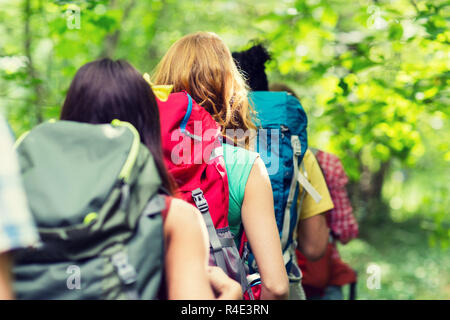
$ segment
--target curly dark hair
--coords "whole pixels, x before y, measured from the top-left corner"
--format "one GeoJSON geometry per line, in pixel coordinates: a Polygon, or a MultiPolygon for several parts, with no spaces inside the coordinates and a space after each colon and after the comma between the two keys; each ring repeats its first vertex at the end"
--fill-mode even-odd
{"type": "Polygon", "coordinates": [[[244,51],[238,52],[233,52],[232,55],[234,59],[236,64],[239,68],[243,74],[247,81],[247,83],[252,91],[268,91],[269,89],[267,77],[265,71],[265,63],[271,59],[270,53],[267,50],[261,43],[257,43],[249,49],[244,51]]]}

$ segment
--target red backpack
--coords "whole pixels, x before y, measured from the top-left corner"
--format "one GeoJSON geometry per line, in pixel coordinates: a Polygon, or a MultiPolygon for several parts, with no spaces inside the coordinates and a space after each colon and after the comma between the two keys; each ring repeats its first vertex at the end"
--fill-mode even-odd
{"type": "Polygon", "coordinates": [[[230,231],[228,221],[229,197],[228,181],[223,153],[220,127],[208,112],[201,107],[185,92],[171,93],[166,101],[158,100],[160,115],[162,142],[165,164],[175,180],[179,188],[179,196],[184,200],[196,206],[201,212],[207,227],[210,244],[210,253],[209,264],[219,266],[232,278],[240,283],[244,293],[248,290],[246,269],[237,249],[230,231]]]}

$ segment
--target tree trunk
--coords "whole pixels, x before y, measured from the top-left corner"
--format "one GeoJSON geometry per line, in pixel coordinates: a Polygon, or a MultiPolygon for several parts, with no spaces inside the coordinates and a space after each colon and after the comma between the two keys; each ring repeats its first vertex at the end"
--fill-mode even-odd
{"type": "Polygon", "coordinates": [[[37,71],[34,66],[32,54],[32,44],[31,21],[32,13],[31,0],[25,0],[24,5],[24,47],[25,55],[28,61],[27,68],[30,83],[34,90],[34,97],[30,101],[33,106],[34,104],[34,112],[35,118],[37,125],[43,121],[42,104],[42,99],[44,95],[44,89],[42,85],[41,80],[37,71]]]}
{"type": "Polygon", "coordinates": [[[149,40],[149,46],[147,50],[150,61],[155,60],[159,58],[160,53],[158,49],[160,48],[159,43],[154,42],[153,40],[154,36],[158,33],[159,29],[159,21],[164,21],[166,17],[165,18],[167,9],[168,10],[169,6],[166,0],[162,0],[161,3],[162,3],[161,8],[156,14],[157,14],[157,18],[155,19],[151,29],[148,33],[149,37],[148,42],[149,40]]]}
{"type": "MultiPolygon", "coordinates": [[[[104,43],[104,47],[99,57],[106,58],[113,58],[116,49],[120,38],[120,27],[112,33],[108,34],[105,38],[104,43]]],[[[126,21],[132,9],[136,5],[136,0],[132,0],[124,9],[121,21],[121,26],[125,20],[126,21]]],[[[110,2],[111,7],[113,8],[117,7],[117,1],[114,0],[110,2]]]]}
{"type": "MultiPolygon", "coordinates": [[[[384,203],[382,196],[382,190],[386,175],[388,172],[390,165],[389,161],[385,163],[382,163],[380,168],[377,172],[372,172],[365,166],[361,165],[361,176],[359,181],[351,183],[349,186],[349,192],[352,204],[360,226],[360,236],[364,238],[369,234],[365,231],[371,227],[377,226],[381,226],[386,222],[391,220],[389,215],[390,209],[388,204],[384,203]]],[[[361,159],[358,160],[362,163],[361,159]]]]}

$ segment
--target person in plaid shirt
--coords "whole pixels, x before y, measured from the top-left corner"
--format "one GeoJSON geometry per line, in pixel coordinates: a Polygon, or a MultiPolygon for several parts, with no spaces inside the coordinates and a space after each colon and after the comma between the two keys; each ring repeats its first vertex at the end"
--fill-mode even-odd
{"type": "Polygon", "coordinates": [[[346,188],[348,182],[348,178],[344,170],[342,163],[338,157],[330,153],[320,150],[316,150],[315,154],[322,170],[332,199],[334,204],[334,207],[327,216],[327,222],[331,230],[332,236],[343,244],[347,243],[358,236],[358,224],[353,214],[353,210],[346,188]]]}
{"type": "Polygon", "coordinates": [[[298,261],[304,276],[304,288],[308,299],[343,300],[342,287],[348,284],[350,285],[350,299],[355,299],[355,287],[357,279],[357,275],[353,269],[341,260],[336,245],[336,240],[344,244],[358,236],[358,225],[354,216],[353,211],[346,189],[348,179],[341,162],[339,158],[333,154],[318,150],[313,150],[318,164],[322,172],[334,206],[327,214],[327,224],[330,229],[330,240],[327,246],[325,254],[320,260],[314,261],[307,259],[299,252],[297,252],[298,261]]]}
{"type": "Polygon", "coordinates": [[[13,145],[13,139],[7,123],[4,118],[0,115],[0,300],[13,298],[10,273],[11,265],[11,261],[9,253],[17,249],[28,247],[37,243],[39,239],[37,231],[28,208],[25,195],[20,178],[19,168],[13,145]]]}

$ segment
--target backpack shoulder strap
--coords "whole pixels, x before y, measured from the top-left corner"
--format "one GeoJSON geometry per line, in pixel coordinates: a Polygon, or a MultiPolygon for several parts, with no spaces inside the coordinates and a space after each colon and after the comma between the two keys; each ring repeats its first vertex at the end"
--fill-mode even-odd
{"type": "MultiPolygon", "coordinates": [[[[234,239],[223,238],[225,239],[219,239],[210,214],[209,209],[208,203],[203,194],[203,192],[199,187],[192,192],[192,196],[195,203],[197,207],[200,211],[207,227],[209,237],[210,245],[217,266],[221,268],[224,272],[228,274],[228,270],[226,260],[230,259],[224,255],[223,247],[235,247],[234,239]]],[[[250,297],[253,301],[254,297],[250,287],[248,286],[248,282],[246,277],[247,273],[245,269],[244,261],[240,258],[237,266],[240,279],[234,279],[239,281],[242,287],[243,292],[247,292],[250,297]]]]}
{"type": "Polygon", "coordinates": [[[213,251],[213,254],[217,265],[227,274],[227,269],[224,255],[222,249],[222,245],[218,237],[209,211],[209,207],[201,189],[198,188],[192,191],[192,197],[197,207],[201,213],[206,225],[209,237],[210,245],[213,251]]]}
{"type": "Polygon", "coordinates": [[[291,139],[291,143],[293,151],[293,167],[294,173],[291,182],[287,202],[284,214],[283,225],[281,235],[281,242],[282,248],[284,251],[289,239],[291,211],[292,203],[293,203],[297,185],[299,171],[299,167],[298,158],[301,154],[301,144],[298,136],[292,134],[291,139]]]}
{"type": "Polygon", "coordinates": [[[193,102],[191,97],[187,92],[186,94],[188,99],[188,103],[187,110],[181,122],[180,127],[181,131],[184,133],[186,133],[186,127],[192,112],[193,104],[193,102]]]}

